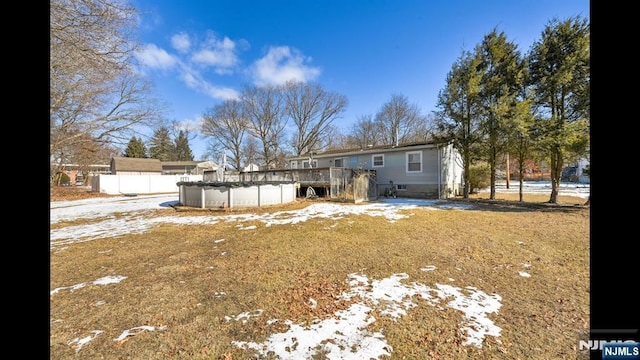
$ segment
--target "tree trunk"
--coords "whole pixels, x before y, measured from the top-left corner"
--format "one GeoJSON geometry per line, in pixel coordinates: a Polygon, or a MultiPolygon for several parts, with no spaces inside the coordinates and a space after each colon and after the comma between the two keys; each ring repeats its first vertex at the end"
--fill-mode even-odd
{"type": "Polygon", "coordinates": [[[550,174],[552,188],[549,203],[557,204],[558,202],[559,188],[561,177],[563,162],[562,158],[563,156],[561,149],[556,148],[551,155],[550,174]]]}

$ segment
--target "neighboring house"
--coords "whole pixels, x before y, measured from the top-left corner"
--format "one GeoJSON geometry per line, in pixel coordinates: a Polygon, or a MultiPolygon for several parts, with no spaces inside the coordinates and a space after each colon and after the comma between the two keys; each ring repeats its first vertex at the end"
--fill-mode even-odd
{"type": "Polygon", "coordinates": [[[577,161],[577,168],[578,182],[583,183],[590,183],[590,178],[588,170],[585,175],[585,169],[588,169],[590,166],[590,162],[588,159],[582,158],[577,161]]]}
{"type": "Polygon", "coordinates": [[[161,161],[157,159],[121,157],[112,157],[110,169],[112,175],[159,175],[163,173],[163,170],[161,161]]]}
{"type": "Polygon", "coordinates": [[[203,174],[207,171],[215,171],[219,169],[220,167],[217,163],[210,161],[204,161],[198,163],[196,169],[196,174],[203,174]]]}
{"type": "Polygon", "coordinates": [[[119,157],[113,157],[111,160],[111,174],[105,174],[92,178],[91,185],[92,191],[109,194],[130,194],[163,193],[178,192],[179,188],[177,184],[182,181],[202,181],[202,175],[185,174],[184,169],[178,173],[174,174],[164,172],[162,163],[159,159],[119,157]]]}
{"type": "Polygon", "coordinates": [[[338,167],[368,170],[374,170],[378,195],[383,196],[390,190],[401,197],[428,198],[446,198],[460,194],[462,187],[462,163],[460,155],[452,145],[440,145],[428,142],[422,142],[395,146],[389,145],[347,150],[335,150],[298,157],[288,157],[287,161],[291,169],[338,167]]]}
{"type": "Polygon", "coordinates": [[[567,164],[563,170],[561,176],[561,181],[575,182],[582,183],[590,183],[590,178],[587,171],[585,175],[585,171],[590,165],[590,161],[584,158],[580,158],[575,162],[567,164]]]}
{"type": "Polygon", "coordinates": [[[174,175],[192,175],[203,174],[203,170],[210,168],[212,166],[217,167],[217,165],[211,162],[189,161],[161,161],[157,159],[120,157],[114,157],[111,161],[111,174],[116,175],[147,175],[151,174],[174,175]]]}
{"type": "Polygon", "coordinates": [[[253,164],[253,163],[248,165],[244,167],[243,167],[242,171],[245,172],[259,171],[260,169],[260,168],[257,164],[253,164]]]}
{"type": "Polygon", "coordinates": [[[198,164],[202,162],[198,161],[161,161],[162,169],[162,173],[166,175],[174,175],[176,174],[181,175],[198,174],[198,164]]]}
{"type": "MultiPolygon", "coordinates": [[[[70,178],[69,184],[82,185],[86,184],[91,177],[101,174],[107,174],[110,170],[110,166],[107,164],[92,164],[88,165],[70,164],[61,164],[62,172],[66,174],[70,178]]],[[[51,164],[51,168],[55,170],[59,166],[55,164],[51,164]]]]}

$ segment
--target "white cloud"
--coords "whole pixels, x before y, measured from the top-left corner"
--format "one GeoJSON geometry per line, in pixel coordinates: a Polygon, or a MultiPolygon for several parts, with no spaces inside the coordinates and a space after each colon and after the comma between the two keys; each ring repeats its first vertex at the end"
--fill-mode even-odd
{"type": "Polygon", "coordinates": [[[201,42],[196,41],[185,32],[180,32],[171,37],[171,46],[177,52],[173,54],[153,44],[147,44],[137,55],[141,63],[150,69],[175,70],[179,79],[188,87],[212,98],[223,100],[239,98],[239,92],[233,88],[213,85],[207,77],[206,69],[211,67],[216,74],[231,74],[240,62],[237,53],[238,49],[247,49],[250,45],[244,40],[233,41],[226,36],[221,39],[217,38],[213,32],[208,33],[205,40],[201,42]],[[195,47],[199,50],[194,51],[195,47]]]}
{"type": "Polygon", "coordinates": [[[216,86],[203,79],[202,75],[197,71],[185,66],[183,69],[181,76],[182,81],[189,87],[199,91],[215,99],[220,99],[224,100],[229,99],[236,99],[239,97],[239,93],[234,89],[227,87],[222,87],[216,86]]]}
{"type": "Polygon", "coordinates": [[[201,49],[194,53],[191,57],[191,61],[195,64],[206,66],[212,66],[217,74],[227,74],[231,73],[233,69],[239,62],[236,43],[227,37],[226,36],[221,40],[216,37],[214,33],[210,32],[207,36],[207,38],[201,45],[201,49]]]}
{"type": "Polygon", "coordinates": [[[191,46],[191,42],[188,35],[184,33],[179,33],[181,34],[176,34],[172,36],[171,41],[173,48],[174,48],[180,52],[183,53],[187,52],[190,48],[191,46]]]}
{"type": "Polygon", "coordinates": [[[305,82],[313,80],[317,78],[321,72],[320,68],[306,65],[305,63],[312,61],[310,57],[305,57],[299,50],[286,46],[270,47],[268,52],[265,56],[254,63],[253,74],[255,83],[259,85],[273,84],[278,85],[290,80],[305,82]]]}
{"type": "Polygon", "coordinates": [[[220,74],[224,74],[231,73],[231,68],[238,62],[237,58],[233,52],[227,51],[221,51],[206,49],[208,50],[202,50],[196,53],[192,57],[192,62],[205,65],[213,66],[216,73],[220,74]]]}
{"type": "Polygon", "coordinates": [[[181,130],[187,132],[191,134],[197,134],[202,124],[202,117],[197,115],[192,119],[187,118],[180,121],[174,124],[173,128],[179,131],[181,130]]]}
{"type": "Polygon", "coordinates": [[[164,70],[173,68],[178,62],[177,58],[172,55],[168,53],[163,49],[159,48],[153,44],[147,44],[142,50],[137,53],[138,59],[145,65],[151,68],[164,70]]]}
{"type": "Polygon", "coordinates": [[[239,98],[239,92],[233,88],[225,87],[219,87],[208,84],[205,88],[205,92],[213,98],[227,100],[233,100],[239,98]]]}
{"type": "MultiPolygon", "coordinates": [[[[225,100],[239,98],[239,91],[229,87],[214,85],[208,77],[212,73],[219,75],[231,74],[240,68],[241,63],[239,52],[249,48],[249,43],[242,39],[235,41],[226,36],[220,37],[211,31],[206,34],[204,41],[200,41],[184,32],[174,34],[171,38],[171,45],[175,53],[168,52],[154,44],[147,44],[138,55],[140,61],[150,69],[176,70],[178,77],[188,87],[215,99],[225,100]]],[[[314,80],[321,74],[320,67],[310,66],[311,58],[302,54],[299,50],[286,46],[271,46],[265,56],[255,61],[249,70],[255,84],[260,85],[278,85],[290,80],[305,82],[314,80]]]]}

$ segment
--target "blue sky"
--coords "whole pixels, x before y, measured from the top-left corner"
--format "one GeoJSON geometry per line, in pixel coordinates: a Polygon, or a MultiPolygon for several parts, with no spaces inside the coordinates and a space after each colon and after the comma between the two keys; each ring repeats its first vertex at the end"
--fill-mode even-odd
{"type": "Polygon", "coordinates": [[[439,1],[417,0],[322,0],[294,1],[198,0],[176,1],[154,0],[131,0],[140,12],[139,36],[143,46],[139,56],[145,73],[151,77],[155,87],[154,95],[169,105],[165,116],[168,121],[179,123],[195,136],[190,145],[196,160],[218,160],[206,156],[207,140],[198,131],[202,113],[226,99],[236,97],[244,85],[278,84],[290,80],[317,82],[326,90],[345,95],[349,102],[345,112],[334,124],[346,134],[361,115],[374,114],[394,94],[404,95],[426,115],[436,109],[438,92],[444,87],[446,75],[463,50],[471,50],[494,28],[505,33],[524,55],[539,38],[546,24],[554,17],[564,20],[576,16],[590,18],[588,0],[459,0],[439,1]]]}

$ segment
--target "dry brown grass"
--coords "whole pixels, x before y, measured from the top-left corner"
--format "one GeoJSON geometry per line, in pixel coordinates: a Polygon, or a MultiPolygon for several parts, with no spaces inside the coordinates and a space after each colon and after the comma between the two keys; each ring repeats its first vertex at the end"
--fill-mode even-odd
{"type": "MultiPolygon", "coordinates": [[[[407,282],[418,282],[430,286],[440,283],[462,287],[470,286],[502,296],[502,307],[489,318],[502,329],[500,337],[487,336],[482,349],[462,345],[461,312],[449,308],[441,309],[422,303],[397,322],[381,317],[371,327],[371,331],[382,331],[393,348],[391,359],[588,359],[588,352],[578,350],[578,340],[588,340],[589,318],[589,209],[581,206],[585,199],[561,197],[561,207],[544,204],[549,197],[525,198],[527,204],[519,204],[500,195],[496,201],[486,201],[480,194],[469,200],[483,206],[475,210],[441,210],[413,209],[410,217],[391,223],[378,217],[352,215],[339,220],[317,219],[297,224],[266,227],[256,221],[257,231],[239,231],[233,222],[210,225],[161,225],[143,234],[78,243],[50,254],[50,289],[88,282],[106,276],[127,276],[121,283],[103,286],[88,286],[72,291],[61,291],[50,298],[50,359],[254,359],[253,353],[233,346],[232,341],[263,341],[271,334],[287,330],[282,323],[268,324],[267,319],[289,319],[297,323],[308,323],[314,319],[331,317],[336,310],[346,308],[349,303],[336,297],[348,288],[346,275],[359,272],[371,279],[383,279],[395,273],[408,273],[407,282]],[[162,331],[142,333],[120,342],[114,341],[123,331],[141,325],[165,327],[162,331]],[[105,331],[76,353],[69,340],[89,336],[92,330],[105,331]],[[258,310],[265,312],[246,321],[226,321],[225,317],[258,310]],[[418,270],[427,265],[437,266],[435,271],[425,272],[418,270]],[[317,308],[308,307],[309,297],[318,300],[317,308]],[[531,274],[530,278],[519,276],[521,269],[531,274]]],[[[298,202],[283,207],[248,209],[241,211],[272,211],[307,206],[310,202],[298,202]]],[[[194,211],[187,214],[209,216],[208,212],[194,211]]]]}
{"type": "Polygon", "coordinates": [[[50,201],[73,200],[77,200],[86,198],[103,197],[113,196],[97,192],[92,192],[91,188],[82,186],[54,186],[50,188],[50,201]]]}

